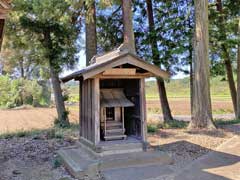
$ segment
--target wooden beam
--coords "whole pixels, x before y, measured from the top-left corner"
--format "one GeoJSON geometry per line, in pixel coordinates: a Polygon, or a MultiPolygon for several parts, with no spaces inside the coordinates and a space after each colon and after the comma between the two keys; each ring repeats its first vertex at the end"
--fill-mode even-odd
{"type": "Polygon", "coordinates": [[[143,78],[141,79],[140,80],[140,111],[141,115],[140,113],[141,123],[141,133],[143,142],[146,142],[147,140],[147,123],[146,108],[146,104],[145,87],[145,79],[143,78]]]}
{"type": "Polygon", "coordinates": [[[94,132],[95,132],[94,143],[96,145],[100,143],[100,82],[99,78],[94,78],[93,81],[94,87],[93,85],[94,91],[94,97],[93,95],[94,103],[94,132]]]}
{"type": "Polygon", "coordinates": [[[106,75],[114,75],[112,76],[117,75],[135,75],[136,73],[136,69],[134,68],[113,68],[111,69],[106,70],[101,74],[106,75]]]}
{"type": "Polygon", "coordinates": [[[101,79],[138,79],[151,77],[154,76],[150,73],[138,73],[135,75],[106,75],[100,74],[94,77],[97,77],[101,79]]]}
{"type": "Polygon", "coordinates": [[[81,138],[82,135],[82,112],[81,114],[82,110],[82,81],[79,81],[79,131],[80,129],[79,134],[81,138]]]}

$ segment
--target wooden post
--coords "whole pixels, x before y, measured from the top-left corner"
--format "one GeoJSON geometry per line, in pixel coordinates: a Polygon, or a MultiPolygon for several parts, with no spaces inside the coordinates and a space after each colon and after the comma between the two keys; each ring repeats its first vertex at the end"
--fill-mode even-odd
{"type": "Polygon", "coordinates": [[[125,124],[124,111],[124,107],[120,108],[122,109],[122,128],[124,134],[125,132],[125,124]]]}
{"type": "Polygon", "coordinates": [[[104,116],[104,136],[106,136],[107,132],[106,134],[107,130],[107,126],[106,128],[107,124],[106,126],[107,121],[106,123],[107,119],[106,108],[107,107],[103,108],[104,116]]]}
{"type": "Polygon", "coordinates": [[[79,131],[80,129],[79,134],[81,138],[82,135],[82,111],[81,113],[82,105],[82,83],[79,79],[79,131]]]}
{"type": "Polygon", "coordinates": [[[143,142],[146,142],[147,140],[147,124],[146,109],[146,105],[145,88],[145,80],[146,79],[142,78],[140,80],[140,111],[141,115],[140,113],[141,123],[141,133],[143,142]]]}
{"type": "Polygon", "coordinates": [[[93,89],[94,87],[94,97],[93,95],[94,103],[94,118],[93,116],[94,120],[94,133],[95,131],[94,143],[95,145],[99,144],[100,140],[100,83],[99,85],[100,81],[99,78],[94,78],[93,82],[94,86],[93,89]]]}

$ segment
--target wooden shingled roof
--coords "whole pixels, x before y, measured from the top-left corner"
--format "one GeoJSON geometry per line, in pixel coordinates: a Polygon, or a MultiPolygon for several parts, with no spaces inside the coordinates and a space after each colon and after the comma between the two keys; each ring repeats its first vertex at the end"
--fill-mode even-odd
{"type": "Polygon", "coordinates": [[[116,88],[114,89],[101,89],[100,93],[101,95],[101,107],[130,107],[135,105],[129,100],[128,100],[124,94],[123,89],[116,88]]]}
{"type": "Polygon", "coordinates": [[[91,61],[91,65],[90,65],[85,68],[71,74],[65,77],[61,78],[62,82],[66,82],[75,79],[75,80],[80,78],[81,77],[85,80],[93,77],[109,69],[126,64],[129,64],[134,66],[145,70],[151,73],[153,75],[151,76],[160,77],[166,79],[170,77],[170,74],[167,72],[154,65],[147,62],[140,58],[136,55],[131,53],[126,49],[120,47],[119,48],[115,50],[100,56],[97,56],[93,57],[91,61]]]}

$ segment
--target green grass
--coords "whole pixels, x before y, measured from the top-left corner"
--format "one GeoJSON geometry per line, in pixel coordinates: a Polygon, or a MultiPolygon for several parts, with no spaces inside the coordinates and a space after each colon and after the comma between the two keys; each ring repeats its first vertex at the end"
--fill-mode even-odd
{"type": "MultiPolygon", "coordinates": [[[[168,98],[185,98],[189,99],[190,97],[190,91],[189,78],[185,78],[183,79],[172,79],[168,81],[166,81],[166,87],[168,98]]],[[[230,100],[230,94],[229,90],[228,83],[227,81],[224,81],[222,77],[213,77],[215,78],[211,78],[211,96],[213,100],[230,100]]],[[[148,80],[150,81],[146,81],[146,98],[150,100],[154,100],[159,99],[156,81],[152,80],[148,80]]],[[[74,102],[78,101],[79,87],[77,83],[72,82],[66,86],[70,94],[70,101],[74,101],[74,102]]]]}
{"type": "Polygon", "coordinates": [[[39,135],[44,134],[45,134],[48,139],[54,139],[52,138],[60,139],[65,137],[74,136],[72,137],[78,136],[79,126],[78,124],[71,124],[70,127],[65,128],[61,128],[57,126],[55,126],[49,129],[39,130],[33,129],[28,131],[20,130],[19,131],[6,133],[0,134],[0,139],[8,139],[16,137],[26,137],[35,136],[37,139],[39,135]]]}
{"type": "Polygon", "coordinates": [[[187,128],[187,127],[189,123],[190,122],[182,121],[175,120],[168,122],[164,123],[160,123],[158,127],[164,129],[182,129],[187,128]]]}
{"type": "Polygon", "coordinates": [[[233,120],[214,120],[215,125],[217,126],[232,125],[236,124],[240,124],[240,119],[237,119],[233,120]]]}

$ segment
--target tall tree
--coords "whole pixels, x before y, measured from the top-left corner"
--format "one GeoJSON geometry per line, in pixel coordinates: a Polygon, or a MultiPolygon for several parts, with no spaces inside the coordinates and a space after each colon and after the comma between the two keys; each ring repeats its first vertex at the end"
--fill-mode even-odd
{"type": "Polygon", "coordinates": [[[136,52],[135,44],[135,40],[133,28],[132,15],[132,0],[122,0],[122,4],[123,18],[124,40],[124,44],[128,49],[131,52],[135,54],[136,52]]]}
{"type": "MultiPolygon", "coordinates": [[[[150,40],[152,53],[153,63],[159,67],[161,67],[161,63],[160,58],[158,47],[156,34],[155,31],[155,24],[154,20],[152,4],[152,0],[146,0],[147,6],[147,10],[149,26],[150,40]]],[[[173,119],[168,101],[167,96],[164,80],[161,78],[157,78],[157,82],[160,100],[161,105],[162,109],[163,117],[165,122],[172,121],[173,119]]]]}
{"type": "Polygon", "coordinates": [[[199,128],[213,128],[215,127],[212,121],[212,117],[211,104],[209,74],[210,76],[209,69],[209,54],[208,50],[209,45],[208,24],[208,0],[194,0],[195,12],[195,23],[194,54],[194,70],[195,74],[194,79],[194,93],[192,118],[191,122],[189,126],[190,129],[199,128]]]}
{"type": "Polygon", "coordinates": [[[96,27],[96,15],[95,0],[87,0],[85,3],[85,21],[86,45],[86,64],[89,65],[92,57],[97,54],[97,44],[96,27]]]}
{"type": "MultiPolygon", "coordinates": [[[[15,9],[18,14],[19,18],[22,28],[29,32],[33,34],[35,38],[42,48],[43,53],[42,60],[45,60],[48,65],[49,72],[52,84],[56,107],[58,116],[58,120],[61,126],[68,126],[69,122],[66,109],[64,103],[64,97],[63,97],[59,75],[63,68],[72,66],[76,62],[75,53],[77,52],[76,45],[77,33],[76,26],[72,23],[73,11],[71,5],[67,1],[63,0],[28,0],[24,1],[20,0],[16,0],[14,6],[15,9]]],[[[33,46],[34,46],[34,42],[31,42],[33,46]]]]}
{"type": "Polygon", "coordinates": [[[230,91],[233,105],[234,109],[235,115],[237,115],[237,94],[234,80],[231,60],[231,56],[230,56],[228,44],[226,43],[227,37],[225,26],[225,20],[224,16],[222,0],[216,0],[216,6],[217,10],[219,13],[218,19],[219,25],[219,30],[221,31],[221,35],[219,39],[221,44],[222,56],[223,57],[227,75],[230,91]]]}
{"type": "Polygon", "coordinates": [[[237,118],[240,119],[240,16],[239,14],[238,21],[237,36],[238,43],[237,47],[238,45],[237,56],[237,118]]]}

